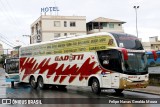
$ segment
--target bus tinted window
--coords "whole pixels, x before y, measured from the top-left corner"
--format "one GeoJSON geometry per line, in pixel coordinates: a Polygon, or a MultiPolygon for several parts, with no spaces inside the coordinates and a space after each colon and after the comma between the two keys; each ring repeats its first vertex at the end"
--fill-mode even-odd
{"type": "Polygon", "coordinates": [[[121,65],[121,57],[120,53],[116,50],[107,50],[103,51],[99,51],[97,52],[99,60],[100,63],[103,68],[119,72],[122,72],[121,65]]]}
{"type": "Polygon", "coordinates": [[[160,58],[160,53],[157,53],[158,58],[160,58]]]}
{"type": "Polygon", "coordinates": [[[115,38],[119,47],[123,47],[127,49],[134,49],[139,50],[143,50],[143,47],[141,43],[138,39],[137,37],[131,35],[125,34],[124,34],[110,33],[115,37],[115,38]]]}
{"type": "Polygon", "coordinates": [[[19,71],[19,59],[6,59],[6,63],[5,72],[9,74],[16,73],[20,72],[19,71]]]}

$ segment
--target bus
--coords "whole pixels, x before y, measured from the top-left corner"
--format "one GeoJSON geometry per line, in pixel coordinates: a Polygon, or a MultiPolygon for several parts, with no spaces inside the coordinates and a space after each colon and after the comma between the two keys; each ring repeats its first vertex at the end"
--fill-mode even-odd
{"type": "Polygon", "coordinates": [[[13,57],[15,58],[6,58],[5,61],[4,66],[5,64],[4,70],[5,68],[5,74],[6,82],[11,82],[11,87],[14,87],[14,82],[19,82],[19,58],[17,57],[13,57]]]}
{"type": "Polygon", "coordinates": [[[149,67],[150,66],[160,65],[160,51],[158,51],[156,52],[157,56],[157,59],[155,61],[153,53],[151,51],[147,51],[149,52],[146,52],[148,63],[149,67]]]}
{"type": "Polygon", "coordinates": [[[19,50],[20,64],[19,72],[20,78],[20,82],[24,82],[29,83],[33,89],[39,88],[42,89],[47,85],[54,85],[59,88],[63,88],[69,85],[76,86],[91,86],[93,93],[98,94],[100,93],[102,89],[114,89],[116,93],[121,93],[124,89],[139,88],[143,88],[147,87],[148,83],[148,75],[147,58],[144,50],[141,43],[137,37],[128,34],[122,33],[112,33],[103,32],[99,33],[92,34],[79,36],[68,36],[64,38],[55,39],[51,41],[39,43],[32,44],[28,46],[21,47],[19,50]]]}

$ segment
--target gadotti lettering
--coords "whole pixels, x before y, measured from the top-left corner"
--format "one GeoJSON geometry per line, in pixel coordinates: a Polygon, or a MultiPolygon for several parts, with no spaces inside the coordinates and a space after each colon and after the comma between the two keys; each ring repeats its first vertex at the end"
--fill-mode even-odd
{"type": "Polygon", "coordinates": [[[74,55],[70,54],[72,55],[59,56],[56,56],[55,59],[55,61],[62,61],[75,60],[83,60],[84,54],[74,55]]]}

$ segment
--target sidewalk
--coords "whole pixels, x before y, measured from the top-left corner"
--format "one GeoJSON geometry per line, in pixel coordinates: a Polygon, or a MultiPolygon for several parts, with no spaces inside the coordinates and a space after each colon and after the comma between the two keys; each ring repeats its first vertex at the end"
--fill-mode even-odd
{"type": "Polygon", "coordinates": [[[138,92],[142,93],[146,93],[151,94],[160,95],[160,87],[156,86],[148,86],[147,88],[137,89],[129,89],[128,91],[138,92]]]}

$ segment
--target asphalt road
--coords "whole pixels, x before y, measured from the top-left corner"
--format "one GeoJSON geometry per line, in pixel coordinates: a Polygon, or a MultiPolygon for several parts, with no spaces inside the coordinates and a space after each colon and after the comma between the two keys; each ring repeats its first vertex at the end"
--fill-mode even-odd
{"type": "Polygon", "coordinates": [[[128,91],[124,91],[123,94],[117,95],[112,89],[108,90],[103,90],[101,94],[100,95],[96,95],[92,93],[90,87],[78,87],[68,86],[66,89],[60,90],[59,89],[55,87],[51,87],[47,89],[43,90],[37,89],[38,90],[31,89],[29,85],[27,84],[22,84],[16,83],[16,84],[15,88],[11,88],[10,85],[10,83],[6,83],[5,80],[4,74],[4,70],[0,69],[0,98],[53,98],[53,99],[50,100],[56,100],[54,98],[58,98],[63,101],[66,100],[72,100],[70,104],[53,104],[33,105],[0,105],[0,107],[28,107],[32,106],[41,107],[45,106],[47,107],[51,107],[55,106],[55,107],[59,106],[58,107],[64,106],[62,107],[83,107],[107,107],[150,107],[159,107],[160,105],[160,104],[113,104],[117,101],[129,101],[127,100],[132,101],[132,99],[137,99],[139,98],[144,99],[155,100],[151,98],[156,98],[156,100],[159,100],[160,100],[160,96],[156,95],[141,93],[132,92],[128,91]],[[102,104],[101,102],[105,101],[112,101],[112,104],[102,104]],[[71,104],[73,103],[77,101],[77,103],[80,99],[82,102],[79,104],[71,104]],[[86,102],[84,104],[82,100],[86,100],[86,102]],[[97,104],[97,99],[99,102],[100,100],[100,104],[97,104]]]}

